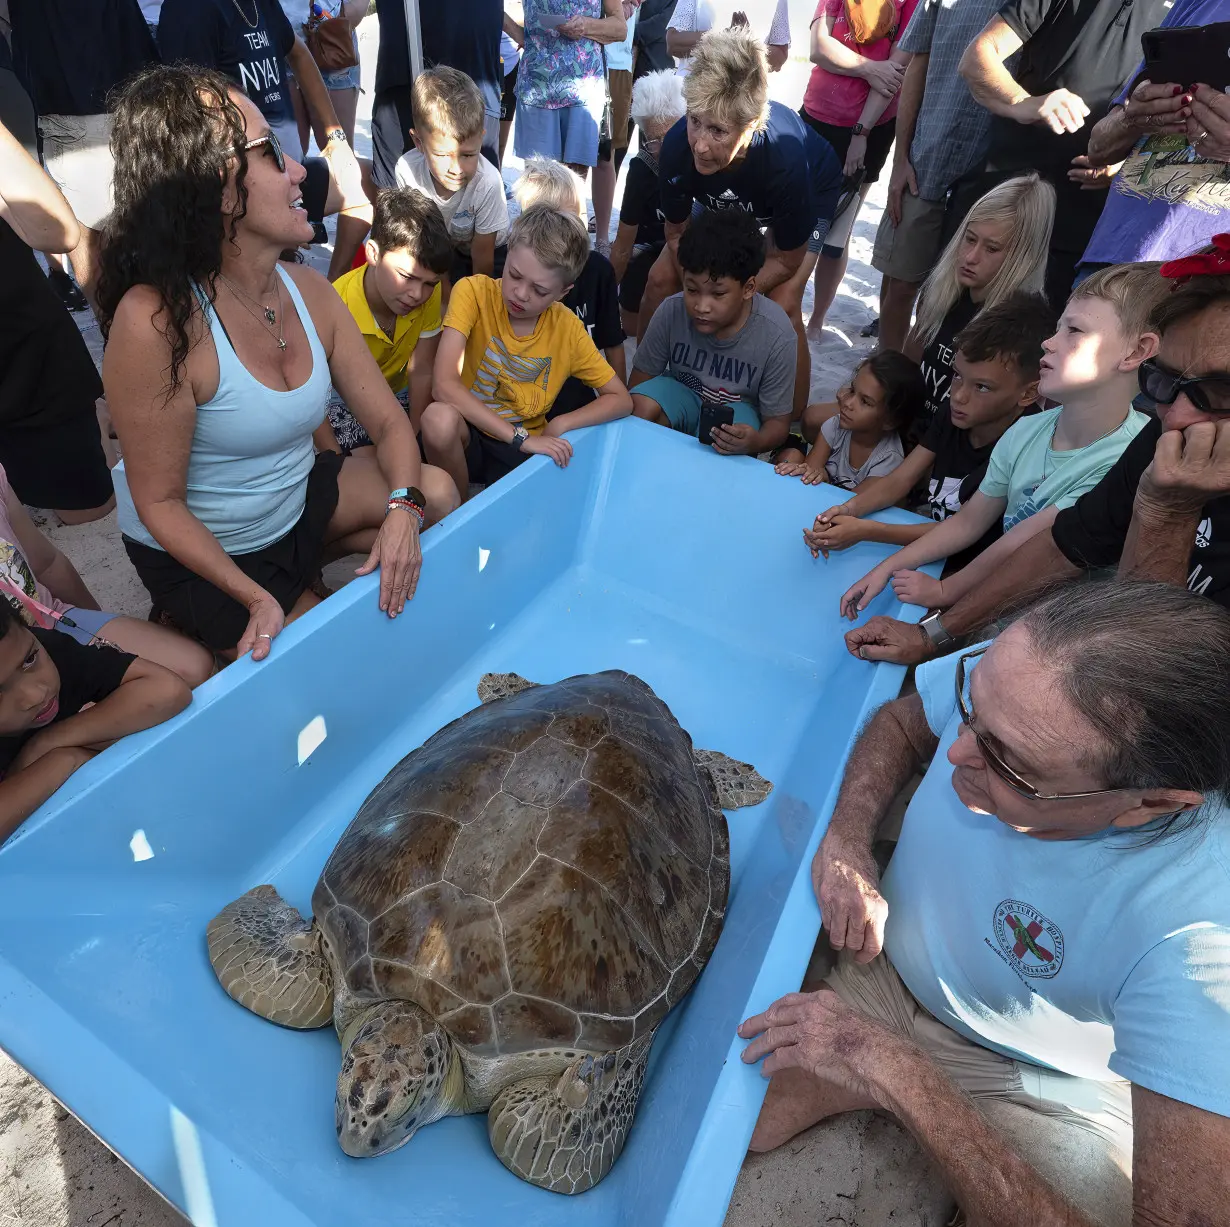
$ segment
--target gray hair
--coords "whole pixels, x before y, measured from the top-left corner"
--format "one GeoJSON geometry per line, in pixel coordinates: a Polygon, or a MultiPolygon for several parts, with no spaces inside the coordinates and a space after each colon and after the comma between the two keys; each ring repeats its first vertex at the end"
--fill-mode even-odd
{"type": "Polygon", "coordinates": [[[660,124],[671,126],[685,115],[686,107],[683,94],[682,80],[672,68],[646,74],[635,83],[632,90],[630,115],[634,122],[642,128],[650,124],[660,124]]]}
{"type": "MultiPolygon", "coordinates": [[[[1140,581],[1110,581],[1067,586],[1024,613],[1016,622],[1028,635],[1035,658],[1057,674],[1062,694],[1096,731],[1105,748],[1094,763],[1109,788],[1178,789],[1230,798],[1230,611],[1177,585],[1140,581]]],[[[1158,834],[1179,829],[1174,818],[1158,834]]],[[[1182,825],[1190,825],[1195,815],[1187,814],[1182,825]]]]}

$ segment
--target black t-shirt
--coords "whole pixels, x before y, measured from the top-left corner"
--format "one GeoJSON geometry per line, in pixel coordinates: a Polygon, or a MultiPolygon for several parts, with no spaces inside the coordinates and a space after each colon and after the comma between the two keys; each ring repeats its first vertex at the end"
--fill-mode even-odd
{"type": "MultiPolygon", "coordinates": [[[[969,431],[954,426],[946,405],[944,410],[934,416],[919,445],[935,454],[928,486],[928,505],[931,518],[938,522],[956,513],[979,489],[995,444],[975,447],[970,440],[969,431]]],[[[963,567],[1002,535],[1002,521],[999,517],[979,541],[949,558],[945,570],[950,573],[963,567]]]]}
{"type": "MultiPolygon", "coordinates": [[[[103,394],[102,384],[88,349],[70,313],[58,297],[30,249],[5,221],[0,220],[0,428],[50,428],[79,417],[95,418],[95,400],[103,394]]],[[[48,436],[48,448],[54,450],[55,436],[48,436]]],[[[20,475],[12,475],[20,489],[20,475]]]]}
{"type": "Polygon", "coordinates": [[[14,70],[41,115],[88,115],[105,113],[107,94],[123,80],[159,58],[137,0],[10,0],[14,70]]]}
{"type": "MultiPolygon", "coordinates": [[[[1137,486],[1154,455],[1162,424],[1154,419],[1139,432],[1101,482],[1071,506],[1058,513],[1051,532],[1057,546],[1073,565],[1089,569],[1117,566],[1127,537],[1137,486]]],[[[1230,495],[1208,501],[1189,558],[1188,588],[1230,608],[1230,495]]]]}
{"type": "Polygon", "coordinates": [[[660,161],[660,192],[664,219],[678,225],[689,220],[695,202],[710,210],[740,208],[753,212],[760,224],[769,227],[779,251],[795,250],[807,243],[818,221],[831,221],[843,180],[842,166],[829,144],[786,105],[771,100],[766,126],[755,134],[743,158],[733,166],[711,175],[701,175],[696,169],[688,141],[686,117],[677,121],[664,138],[660,161]]]}
{"type": "Polygon", "coordinates": [[[924,349],[919,365],[925,382],[927,398],[923,412],[910,433],[917,439],[922,437],[934,419],[940,416],[947,418],[949,389],[951,381],[955,337],[974,319],[979,309],[966,290],[960,297],[944,318],[934,338],[924,349]]]}
{"type": "Polygon", "coordinates": [[[661,207],[657,161],[645,151],[641,151],[629,161],[624,195],[620,207],[620,223],[637,227],[635,244],[651,245],[664,241],[664,216],[661,207]]]}
{"type": "Polygon", "coordinates": [[[277,0],[165,0],[158,25],[158,42],[163,58],[169,63],[181,60],[218,70],[237,83],[260,110],[271,127],[294,123],[293,106],[286,85],[286,57],[294,45],[295,33],[277,0]]]}
{"type": "MultiPolygon", "coordinates": [[[[499,50],[503,18],[503,0],[420,0],[419,15],[424,66],[448,65],[465,72],[476,82],[484,96],[488,116],[499,116],[503,84],[499,50]]],[[[404,0],[376,0],[380,34],[375,85],[376,92],[411,85],[411,79],[404,0]]]]}
{"type": "MultiPolygon", "coordinates": [[[[620,318],[617,281],[609,260],[596,251],[591,251],[585,266],[570,292],[562,301],[563,305],[574,312],[586,327],[592,341],[599,350],[605,350],[622,344],[625,338],[620,318]]],[[[573,411],[595,399],[597,392],[574,377],[566,380],[548,414],[549,418],[573,411]]]]}
{"type": "Polygon", "coordinates": [[[993,119],[987,162],[994,170],[1035,170],[1057,187],[1058,200],[1052,246],[1066,251],[1078,245],[1082,250],[1105,202],[1105,191],[1084,191],[1066,178],[1073,157],[1086,153],[1091,129],[1106,113],[1111,102],[1140,62],[1142,33],[1160,25],[1166,13],[1167,0],[1009,0],[998,15],[1024,42],[1013,76],[1031,95],[1040,96],[1062,87],[1082,97],[1091,113],[1077,133],[1054,134],[1046,123],[1024,125],[1006,118],[993,119]]]}
{"type": "MultiPolygon", "coordinates": [[[[88,703],[96,703],[106,698],[118,688],[135,657],[107,645],[83,646],[66,633],[52,629],[35,628],[31,632],[45,650],[58,671],[60,680],[59,709],[55,718],[44,729],[76,714],[88,703]]],[[[19,735],[0,737],[0,775],[6,771],[25,743],[39,731],[33,729],[19,735]]]]}

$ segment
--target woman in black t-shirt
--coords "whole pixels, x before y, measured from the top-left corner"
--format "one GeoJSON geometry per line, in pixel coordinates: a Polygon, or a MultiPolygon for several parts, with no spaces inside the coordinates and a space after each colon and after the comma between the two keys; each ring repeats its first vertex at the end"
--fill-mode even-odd
{"type": "Polygon", "coordinates": [[[631,115],[639,130],[638,152],[629,163],[617,234],[610,253],[610,260],[619,284],[619,302],[622,325],[628,335],[637,335],[641,302],[650,270],[665,247],[664,214],[661,207],[658,160],[665,135],[684,114],[685,106],[680,77],[672,69],[647,74],[635,83],[632,94],[631,115]]]}

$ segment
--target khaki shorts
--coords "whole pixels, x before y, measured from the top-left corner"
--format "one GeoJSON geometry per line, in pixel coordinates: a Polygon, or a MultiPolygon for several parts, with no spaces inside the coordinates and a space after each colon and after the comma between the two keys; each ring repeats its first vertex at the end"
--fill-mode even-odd
{"type": "Polygon", "coordinates": [[[1015,1150],[1057,1190],[1094,1221],[1106,1227],[1126,1227],[1132,1220],[1131,1156],[1132,1152],[1131,1086],[1126,1081],[1096,1082],[1008,1058],[977,1044],[937,1020],[918,1003],[883,953],[867,964],[859,964],[844,951],[824,982],[851,1008],[882,1023],[919,1046],[966,1093],[1015,1150]]]}
{"type": "Polygon", "coordinates": [[[633,71],[615,69],[608,72],[608,85],[610,100],[610,125],[612,148],[616,150],[626,148],[629,143],[628,123],[629,119],[633,81],[633,71]]]}
{"type": "Polygon", "coordinates": [[[925,280],[939,257],[946,202],[925,200],[907,191],[902,196],[902,215],[900,225],[894,226],[887,210],[883,214],[874,243],[872,264],[875,269],[892,278],[916,284],[925,280]]]}
{"type": "Polygon", "coordinates": [[[110,147],[111,117],[107,114],[83,116],[63,115],[44,115],[39,118],[38,125],[43,142],[44,167],[64,195],[81,225],[97,231],[113,209],[112,186],[114,164],[110,147]]]}

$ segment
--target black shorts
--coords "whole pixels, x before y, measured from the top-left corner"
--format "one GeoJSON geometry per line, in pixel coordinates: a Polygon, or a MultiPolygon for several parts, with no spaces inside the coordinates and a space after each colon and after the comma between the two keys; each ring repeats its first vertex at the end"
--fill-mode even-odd
{"type": "MultiPolygon", "coordinates": [[[[338,478],[344,458],[333,451],[318,453],[307,480],[304,509],[295,525],[282,538],[252,553],[231,556],[232,561],[278,601],[284,613],[289,613],[304,591],[315,582],[321,571],[326,530],[338,503],[338,478]]],[[[153,601],[152,618],[165,612],[179,629],[217,652],[237,646],[250,618],[247,608],[165,552],[123,537],[125,550],[153,601]]]]}
{"type": "Polygon", "coordinates": [[[304,210],[312,223],[321,223],[324,219],[330,181],[329,165],[324,157],[305,157],[303,164],[307,172],[301,186],[304,210]]]}
{"type": "MultiPolygon", "coordinates": [[[[873,127],[867,135],[867,147],[865,157],[865,176],[863,182],[869,184],[876,182],[886,162],[895,138],[895,119],[873,127]]],[[[800,108],[800,117],[829,143],[837,157],[840,164],[844,165],[851,137],[851,128],[827,124],[809,115],[804,108],[800,108]]]]}
{"type": "Polygon", "coordinates": [[[521,451],[517,445],[497,440],[470,425],[469,437],[466,447],[466,461],[470,481],[476,484],[489,485],[503,477],[528,459],[528,454],[521,451]]]}
{"type": "Polygon", "coordinates": [[[516,88],[519,72],[520,60],[517,65],[504,76],[501,99],[501,107],[499,119],[503,122],[509,122],[514,118],[516,107],[516,88]]]}
{"type": "Polygon", "coordinates": [[[630,312],[638,312],[651,268],[666,245],[664,241],[648,245],[633,254],[629,261],[619,285],[619,303],[622,308],[630,312]]]}
{"type": "Polygon", "coordinates": [[[0,461],[21,503],[44,509],[81,511],[103,506],[113,495],[113,485],[102,442],[94,401],[82,405],[81,413],[52,425],[40,427],[0,426],[0,461]]]}

